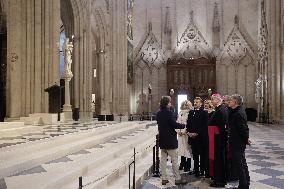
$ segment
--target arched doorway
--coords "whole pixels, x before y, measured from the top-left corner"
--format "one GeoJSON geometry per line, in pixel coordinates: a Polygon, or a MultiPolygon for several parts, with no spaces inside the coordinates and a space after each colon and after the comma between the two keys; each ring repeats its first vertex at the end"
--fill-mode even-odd
{"type": "Polygon", "coordinates": [[[168,59],[167,64],[167,87],[169,92],[173,88],[175,92],[172,96],[174,105],[177,110],[178,107],[178,95],[187,95],[188,100],[193,100],[197,96],[198,96],[204,99],[209,98],[211,92],[214,92],[216,89],[216,59],[214,58],[209,59],[202,57],[194,60],[193,58],[187,59],[182,58],[174,59],[168,59]]]}
{"type": "Polygon", "coordinates": [[[0,121],[3,122],[6,115],[6,84],[7,66],[7,33],[6,20],[6,16],[1,10],[1,6],[0,9],[0,121]]]}

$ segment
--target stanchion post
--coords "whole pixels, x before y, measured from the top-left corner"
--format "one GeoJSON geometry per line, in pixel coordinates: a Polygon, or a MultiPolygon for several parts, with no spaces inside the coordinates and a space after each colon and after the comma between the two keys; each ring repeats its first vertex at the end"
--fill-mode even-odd
{"type": "Polygon", "coordinates": [[[129,181],[128,179],[129,183],[129,189],[131,189],[130,180],[130,171],[131,163],[130,163],[128,168],[129,170],[129,181]]]}
{"type": "Polygon", "coordinates": [[[156,164],[155,171],[153,175],[155,177],[160,177],[160,173],[159,168],[160,170],[159,166],[160,162],[159,157],[159,135],[156,135],[156,164]]]}
{"type": "Polygon", "coordinates": [[[155,152],[156,154],[155,150],[155,146],[153,146],[153,174],[155,171],[155,152]]]}
{"type": "Polygon", "coordinates": [[[79,189],[82,189],[83,187],[82,181],[82,177],[83,176],[79,177],[79,189]]]}
{"type": "Polygon", "coordinates": [[[135,156],[136,152],[135,151],[135,147],[134,150],[134,163],[133,176],[133,189],[137,188],[135,186],[136,181],[135,180],[135,165],[136,167],[135,156]]]}

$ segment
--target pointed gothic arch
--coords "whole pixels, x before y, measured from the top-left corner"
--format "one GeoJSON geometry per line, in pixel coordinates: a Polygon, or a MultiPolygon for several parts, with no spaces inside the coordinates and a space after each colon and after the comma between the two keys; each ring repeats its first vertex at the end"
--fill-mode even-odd
{"type": "Polygon", "coordinates": [[[174,50],[172,57],[172,59],[182,58],[187,59],[192,58],[196,59],[204,57],[205,58],[209,59],[213,57],[213,54],[212,49],[209,45],[196,25],[194,21],[194,13],[192,10],[190,14],[190,19],[188,24],[186,28],[178,41],[177,46],[174,50]]]}
{"type": "Polygon", "coordinates": [[[166,81],[166,55],[156,37],[152,31],[152,26],[150,21],[149,25],[149,29],[144,38],[142,43],[136,48],[136,52],[134,56],[134,73],[133,93],[132,98],[131,96],[133,102],[140,102],[135,104],[131,108],[131,113],[136,113],[140,114],[142,112],[147,113],[153,113],[159,107],[157,107],[159,100],[160,95],[165,94],[166,88],[166,83],[163,81],[166,81]],[[151,102],[150,104],[149,102],[148,85],[151,84],[152,87],[151,102]],[[141,112],[141,107],[142,100],[143,100],[144,108],[141,112]],[[145,107],[146,103],[149,107],[145,107]],[[146,94],[146,98],[144,98],[146,94]]]}
{"type": "Polygon", "coordinates": [[[250,86],[255,86],[256,75],[257,71],[256,58],[255,51],[252,45],[246,39],[246,37],[240,29],[240,25],[238,16],[236,14],[234,21],[234,25],[224,45],[223,49],[220,53],[217,58],[216,73],[221,76],[217,78],[217,89],[220,93],[225,94],[232,94],[237,93],[244,96],[244,103],[246,107],[251,108],[256,108],[255,95],[255,89],[250,86]]]}
{"type": "Polygon", "coordinates": [[[97,56],[97,52],[103,52],[103,55],[106,50],[106,44],[107,44],[105,35],[107,35],[106,23],[104,13],[99,8],[95,6],[97,2],[86,1],[76,0],[60,0],[65,9],[62,8],[61,16],[62,20],[66,33],[66,37],[72,38],[70,37],[74,34],[74,43],[73,58],[72,71],[74,76],[71,81],[71,103],[74,108],[79,108],[83,112],[91,113],[92,101],[92,96],[94,77],[94,73],[93,69],[95,68],[94,62],[98,62],[101,60],[97,56]]]}
{"type": "Polygon", "coordinates": [[[111,92],[110,94],[110,89],[106,89],[105,86],[109,86],[110,81],[110,77],[106,73],[111,69],[110,60],[108,57],[110,57],[110,46],[106,44],[110,44],[109,39],[109,31],[110,31],[109,27],[106,23],[108,18],[107,19],[108,14],[104,11],[102,7],[104,5],[100,4],[95,6],[94,6],[92,14],[93,24],[92,28],[92,32],[95,37],[96,41],[96,45],[93,47],[95,56],[94,59],[96,63],[95,68],[96,66],[97,73],[96,82],[96,86],[97,86],[95,91],[96,93],[96,113],[101,114],[103,114],[103,112],[106,108],[105,104],[105,100],[111,101],[110,100],[111,96],[110,98],[111,92]]]}
{"type": "Polygon", "coordinates": [[[235,16],[234,26],[228,36],[222,51],[221,52],[218,58],[222,63],[222,59],[228,59],[231,61],[225,61],[225,63],[231,62],[233,64],[240,64],[242,63],[242,59],[247,55],[251,57],[254,61],[256,58],[255,53],[254,54],[254,50],[252,47],[245,38],[244,34],[240,31],[239,26],[239,20],[238,16],[235,16]]]}

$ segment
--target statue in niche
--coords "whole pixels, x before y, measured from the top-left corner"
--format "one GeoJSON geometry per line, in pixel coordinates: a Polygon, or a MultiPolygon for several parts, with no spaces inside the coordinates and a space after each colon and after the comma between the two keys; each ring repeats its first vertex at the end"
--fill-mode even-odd
{"type": "Polygon", "coordinates": [[[151,95],[152,93],[152,88],[150,83],[148,86],[148,94],[151,95]]]}
{"type": "Polygon", "coordinates": [[[69,38],[66,38],[64,42],[63,48],[64,62],[64,77],[72,78],[73,76],[71,69],[72,59],[73,44],[70,40],[69,42],[69,38]]]}
{"type": "Polygon", "coordinates": [[[256,89],[256,95],[255,93],[256,102],[259,102],[259,99],[262,98],[262,91],[263,81],[263,77],[260,73],[259,76],[256,81],[255,83],[256,89]]]}
{"type": "Polygon", "coordinates": [[[139,114],[144,115],[147,111],[148,103],[147,105],[146,94],[144,93],[140,93],[142,94],[139,94],[138,98],[140,98],[136,101],[137,105],[137,109],[136,113],[139,114]]]}

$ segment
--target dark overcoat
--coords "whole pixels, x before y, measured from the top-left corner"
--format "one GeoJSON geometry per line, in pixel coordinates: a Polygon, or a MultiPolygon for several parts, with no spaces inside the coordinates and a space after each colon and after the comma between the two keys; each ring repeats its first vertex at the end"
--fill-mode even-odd
{"type": "Polygon", "coordinates": [[[203,108],[198,109],[200,110],[191,110],[188,115],[187,124],[187,131],[191,133],[196,133],[199,135],[195,138],[194,139],[189,137],[189,144],[193,144],[202,145],[202,146],[206,145],[207,128],[208,114],[203,108]]]}
{"type": "Polygon", "coordinates": [[[247,117],[244,108],[240,106],[236,107],[236,108],[231,110],[229,120],[229,143],[232,150],[243,151],[245,150],[247,142],[248,142],[249,134],[249,129],[247,123],[247,117]]]}
{"type": "Polygon", "coordinates": [[[177,134],[175,130],[176,129],[182,129],[186,126],[176,122],[173,112],[167,108],[161,108],[157,113],[156,119],[158,124],[159,138],[159,147],[162,149],[174,149],[178,148],[178,145],[177,134]]]}

